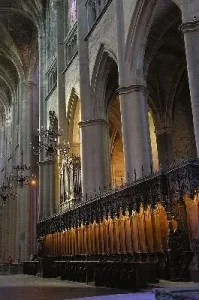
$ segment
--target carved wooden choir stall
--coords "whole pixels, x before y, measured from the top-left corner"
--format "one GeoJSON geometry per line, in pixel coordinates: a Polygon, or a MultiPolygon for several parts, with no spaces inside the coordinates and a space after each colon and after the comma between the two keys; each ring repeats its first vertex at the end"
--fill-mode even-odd
{"type": "Polygon", "coordinates": [[[44,277],[54,277],[59,276],[63,279],[86,282],[93,281],[98,285],[113,287],[138,289],[161,278],[173,280],[189,280],[189,266],[193,256],[197,257],[198,253],[194,247],[194,241],[199,239],[199,204],[198,197],[199,175],[199,160],[189,160],[181,163],[166,172],[158,172],[135,182],[132,182],[88,200],[81,202],[64,212],[52,216],[39,222],[37,230],[39,243],[39,255],[42,261],[44,277]]]}

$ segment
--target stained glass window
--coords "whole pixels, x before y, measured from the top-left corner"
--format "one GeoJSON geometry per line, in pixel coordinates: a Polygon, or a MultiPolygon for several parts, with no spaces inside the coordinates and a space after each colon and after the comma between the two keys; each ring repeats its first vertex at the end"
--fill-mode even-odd
{"type": "Polygon", "coordinates": [[[76,0],[70,0],[71,4],[71,22],[74,23],[76,21],[77,17],[77,9],[76,0]]]}

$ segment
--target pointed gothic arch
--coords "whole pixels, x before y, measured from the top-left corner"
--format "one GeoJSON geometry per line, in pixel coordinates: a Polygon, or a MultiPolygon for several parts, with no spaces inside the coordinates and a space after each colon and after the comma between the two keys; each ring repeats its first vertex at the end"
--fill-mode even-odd
{"type": "MultiPolygon", "coordinates": [[[[141,0],[137,1],[129,28],[125,48],[125,58],[124,56],[125,61],[129,62],[131,71],[134,78],[134,82],[138,82],[136,83],[145,85],[146,75],[148,68],[145,68],[146,61],[145,60],[145,54],[148,41],[148,38],[152,23],[153,23],[153,18],[155,14],[157,5],[159,0],[141,0]]],[[[176,6],[177,6],[175,1],[171,0],[176,6]]]]}
{"type": "Polygon", "coordinates": [[[80,121],[80,104],[80,100],[75,88],[72,88],[70,96],[68,103],[67,110],[67,116],[68,130],[67,134],[71,147],[71,152],[76,154],[79,155],[80,155],[80,142],[79,125],[78,125],[80,121]]]}
{"type": "Polygon", "coordinates": [[[91,98],[93,102],[93,119],[106,119],[106,112],[107,106],[106,99],[106,94],[107,82],[109,74],[113,66],[117,66],[117,61],[116,56],[113,52],[113,51],[107,48],[106,48],[104,44],[101,44],[98,53],[96,57],[95,64],[93,70],[91,81],[91,98]]]}

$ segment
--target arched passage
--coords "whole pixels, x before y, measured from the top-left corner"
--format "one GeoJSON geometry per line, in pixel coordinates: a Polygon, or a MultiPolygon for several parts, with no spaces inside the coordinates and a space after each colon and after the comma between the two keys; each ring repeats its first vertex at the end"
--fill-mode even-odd
{"type": "Polygon", "coordinates": [[[124,165],[124,155],[123,150],[122,133],[121,116],[120,109],[120,105],[118,96],[115,96],[109,104],[108,109],[109,134],[110,151],[111,167],[111,172],[112,186],[120,186],[124,177],[125,172],[124,165]]]}
{"type": "Polygon", "coordinates": [[[80,156],[80,134],[79,123],[81,120],[81,105],[80,100],[74,88],[73,88],[71,92],[71,95],[68,104],[67,114],[68,130],[67,137],[68,135],[68,140],[70,144],[71,150],[71,154],[74,154],[80,156]]]}
{"type": "Polygon", "coordinates": [[[151,106],[153,115],[159,160],[162,167],[166,167],[178,160],[190,156],[196,156],[196,150],[193,129],[193,120],[190,101],[190,96],[187,75],[187,69],[184,42],[183,37],[178,29],[182,22],[181,12],[178,7],[172,0],[166,1],[161,0],[147,1],[138,1],[138,3],[132,21],[127,41],[126,54],[125,59],[130,62],[132,76],[136,82],[140,82],[146,86],[149,92],[148,102],[151,106]],[[137,24],[140,22],[139,30],[137,30],[137,24]]]}
{"type": "Polygon", "coordinates": [[[192,156],[196,156],[196,150],[193,127],[193,119],[192,114],[189,88],[187,76],[186,59],[184,41],[182,36],[178,29],[181,23],[181,13],[179,9],[171,0],[166,2],[159,0],[157,3],[146,45],[144,63],[144,71],[146,75],[147,85],[153,102],[159,116],[160,121],[156,128],[157,140],[160,163],[164,168],[183,158],[192,156]],[[161,36],[159,32],[161,30],[161,36]]]}
{"type": "MultiPolygon", "coordinates": [[[[100,113],[101,118],[105,117],[109,125],[108,150],[109,148],[110,163],[111,185],[112,187],[120,185],[124,183],[125,179],[125,173],[124,158],[123,145],[122,124],[120,106],[120,101],[118,93],[118,68],[117,63],[111,55],[103,49],[103,54],[99,55],[101,64],[100,62],[98,65],[97,79],[93,81],[98,84],[95,87],[97,92],[94,96],[94,110],[97,115],[100,113]]],[[[153,158],[153,166],[154,170],[159,170],[159,163],[157,149],[157,145],[155,133],[155,127],[153,117],[149,109],[149,126],[151,142],[151,150],[153,158]]]]}
{"type": "MultiPolygon", "coordinates": [[[[41,25],[40,12],[41,7],[36,8],[35,2],[17,1],[10,1],[1,1],[0,8],[0,35],[1,39],[0,50],[0,100],[3,104],[4,110],[0,104],[0,117],[2,121],[1,134],[1,147],[4,147],[3,153],[4,153],[2,165],[4,170],[1,173],[1,184],[5,177],[11,174],[17,175],[15,169],[13,172],[13,166],[21,164],[21,150],[23,154],[24,163],[31,164],[31,171],[26,170],[25,175],[38,174],[38,169],[37,160],[31,152],[30,143],[36,140],[34,135],[37,131],[39,115],[38,70],[39,65],[38,58],[38,29],[41,25]]],[[[8,252],[15,260],[22,259],[28,259],[31,253],[36,252],[36,240],[37,198],[35,188],[18,189],[17,182],[13,182],[11,194],[16,193],[18,197],[12,203],[9,197],[3,210],[3,214],[0,225],[2,234],[0,238],[1,248],[1,259],[6,259],[8,252]],[[20,236],[24,237],[22,240],[20,236]]]]}

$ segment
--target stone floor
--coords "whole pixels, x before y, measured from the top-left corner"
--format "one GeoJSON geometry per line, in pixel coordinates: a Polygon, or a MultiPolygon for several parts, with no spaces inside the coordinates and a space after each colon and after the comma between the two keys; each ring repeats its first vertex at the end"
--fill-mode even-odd
{"type": "MultiPolygon", "coordinates": [[[[96,287],[92,285],[86,285],[86,284],[63,281],[59,279],[45,279],[38,277],[22,275],[17,275],[13,276],[0,276],[0,300],[64,300],[68,299],[89,300],[155,300],[155,296],[152,292],[148,291],[137,293],[129,293],[125,291],[118,290],[99,287],[96,287]]],[[[151,290],[156,288],[173,289],[178,289],[182,290],[188,288],[192,289],[193,288],[198,287],[198,283],[179,283],[175,282],[161,281],[160,283],[150,286],[151,290]]],[[[197,297],[192,299],[198,299],[197,297]]]]}
{"type": "Polygon", "coordinates": [[[88,286],[84,284],[61,281],[58,279],[45,279],[37,277],[31,276],[17,275],[15,276],[0,276],[0,300],[55,300],[76,299],[80,300],[82,297],[85,300],[154,300],[154,294],[149,292],[139,293],[135,293],[135,294],[123,292],[117,290],[97,287],[90,285],[88,286]]]}

